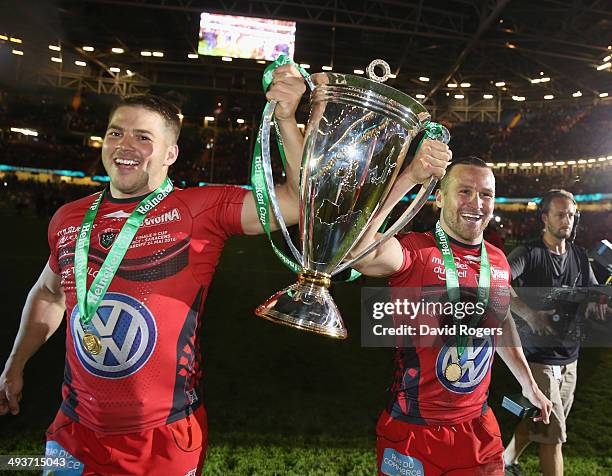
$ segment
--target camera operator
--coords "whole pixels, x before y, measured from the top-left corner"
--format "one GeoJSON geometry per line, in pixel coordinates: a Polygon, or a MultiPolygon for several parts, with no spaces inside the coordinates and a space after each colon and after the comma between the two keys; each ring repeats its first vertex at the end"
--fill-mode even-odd
{"type": "MultiPolygon", "coordinates": [[[[557,309],[540,298],[528,300],[528,305],[516,296],[512,301],[511,308],[529,327],[535,336],[547,336],[545,345],[534,345],[524,341],[524,351],[533,375],[541,391],[554,403],[549,425],[524,419],[516,428],[514,435],[504,452],[506,475],[521,475],[518,460],[524,449],[532,442],[538,443],[540,463],[544,476],[563,476],[562,444],[566,441],[566,419],[573,403],[577,372],[577,362],[580,344],[579,332],[570,339],[564,338],[577,328],[577,317],[579,304],[557,305],[557,309]]],[[[576,246],[573,242],[579,216],[576,199],[569,191],[554,189],[543,195],[539,207],[539,216],[544,226],[544,231],[540,238],[514,249],[508,257],[514,285],[529,288],[587,287],[598,284],[588,260],[586,249],[576,246]]],[[[585,309],[585,316],[603,319],[605,314],[605,306],[590,302],[585,309]]]]}

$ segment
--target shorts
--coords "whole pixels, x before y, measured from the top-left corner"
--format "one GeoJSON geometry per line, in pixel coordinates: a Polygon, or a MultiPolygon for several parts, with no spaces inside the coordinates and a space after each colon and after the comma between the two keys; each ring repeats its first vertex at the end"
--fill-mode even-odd
{"type": "Polygon", "coordinates": [[[535,363],[529,362],[530,369],[539,388],[546,397],[550,399],[553,405],[550,417],[550,423],[546,425],[540,422],[529,421],[528,425],[530,441],[538,443],[551,444],[561,444],[567,441],[566,426],[566,421],[573,403],[577,377],[577,360],[567,365],[558,365],[557,376],[553,365],[535,363]]]}
{"type": "Polygon", "coordinates": [[[142,431],[117,435],[111,435],[94,431],[69,418],[60,409],[46,433],[46,460],[58,466],[46,468],[42,475],[72,476],[115,475],[180,476],[193,476],[201,474],[207,446],[207,421],[204,406],[200,406],[191,415],[170,424],[142,431]]]}
{"type": "Polygon", "coordinates": [[[424,425],[407,423],[392,418],[385,410],[381,416],[376,427],[377,443],[378,475],[409,476],[437,476],[441,475],[456,476],[504,476],[503,447],[499,426],[491,409],[487,409],[484,415],[464,423],[453,425],[424,425]]]}

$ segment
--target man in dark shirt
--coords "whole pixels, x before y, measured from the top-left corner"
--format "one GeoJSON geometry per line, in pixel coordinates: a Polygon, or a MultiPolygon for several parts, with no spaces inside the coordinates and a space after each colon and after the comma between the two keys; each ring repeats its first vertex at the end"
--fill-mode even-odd
{"type": "MultiPolygon", "coordinates": [[[[541,468],[545,476],[563,476],[562,444],[566,441],[566,419],[573,403],[580,341],[577,333],[572,334],[572,329],[577,329],[578,304],[561,309],[555,309],[539,296],[541,288],[584,287],[598,284],[584,249],[575,245],[571,239],[577,212],[577,204],[573,194],[564,190],[551,190],[544,195],[540,204],[541,219],[544,226],[544,232],[540,238],[514,249],[508,257],[514,285],[523,288],[521,294],[528,304],[517,297],[512,302],[511,309],[525,321],[534,337],[524,342],[524,351],[533,375],[541,391],[554,403],[549,425],[523,420],[517,427],[513,436],[504,453],[506,474],[519,475],[518,458],[531,441],[538,443],[541,468]]],[[[589,303],[586,308],[585,315],[602,319],[606,310],[594,303],[589,303]]]]}

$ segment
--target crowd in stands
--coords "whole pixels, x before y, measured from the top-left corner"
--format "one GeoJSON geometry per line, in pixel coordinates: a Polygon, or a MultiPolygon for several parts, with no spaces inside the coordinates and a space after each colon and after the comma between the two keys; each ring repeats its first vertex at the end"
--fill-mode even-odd
{"type": "Polygon", "coordinates": [[[450,125],[451,139],[450,145],[455,156],[476,155],[489,162],[526,162],[568,160],[574,160],[585,157],[608,156],[612,151],[609,132],[612,128],[612,105],[600,105],[587,107],[577,106],[560,109],[543,109],[536,111],[524,110],[519,113],[514,112],[508,116],[509,125],[481,122],[458,123],[450,125]],[[517,117],[517,125],[512,124],[514,117],[517,117]]]}

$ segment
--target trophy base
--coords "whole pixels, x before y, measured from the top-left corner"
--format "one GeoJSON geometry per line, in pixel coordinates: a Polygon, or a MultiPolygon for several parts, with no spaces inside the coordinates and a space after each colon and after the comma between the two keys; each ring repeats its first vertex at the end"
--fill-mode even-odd
{"type": "Polygon", "coordinates": [[[273,295],[255,310],[256,315],[277,323],[339,339],[345,339],[348,335],[339,312],[325,284],[317,284],[304,280],[300,277],[300,281],[273,295]]]}

